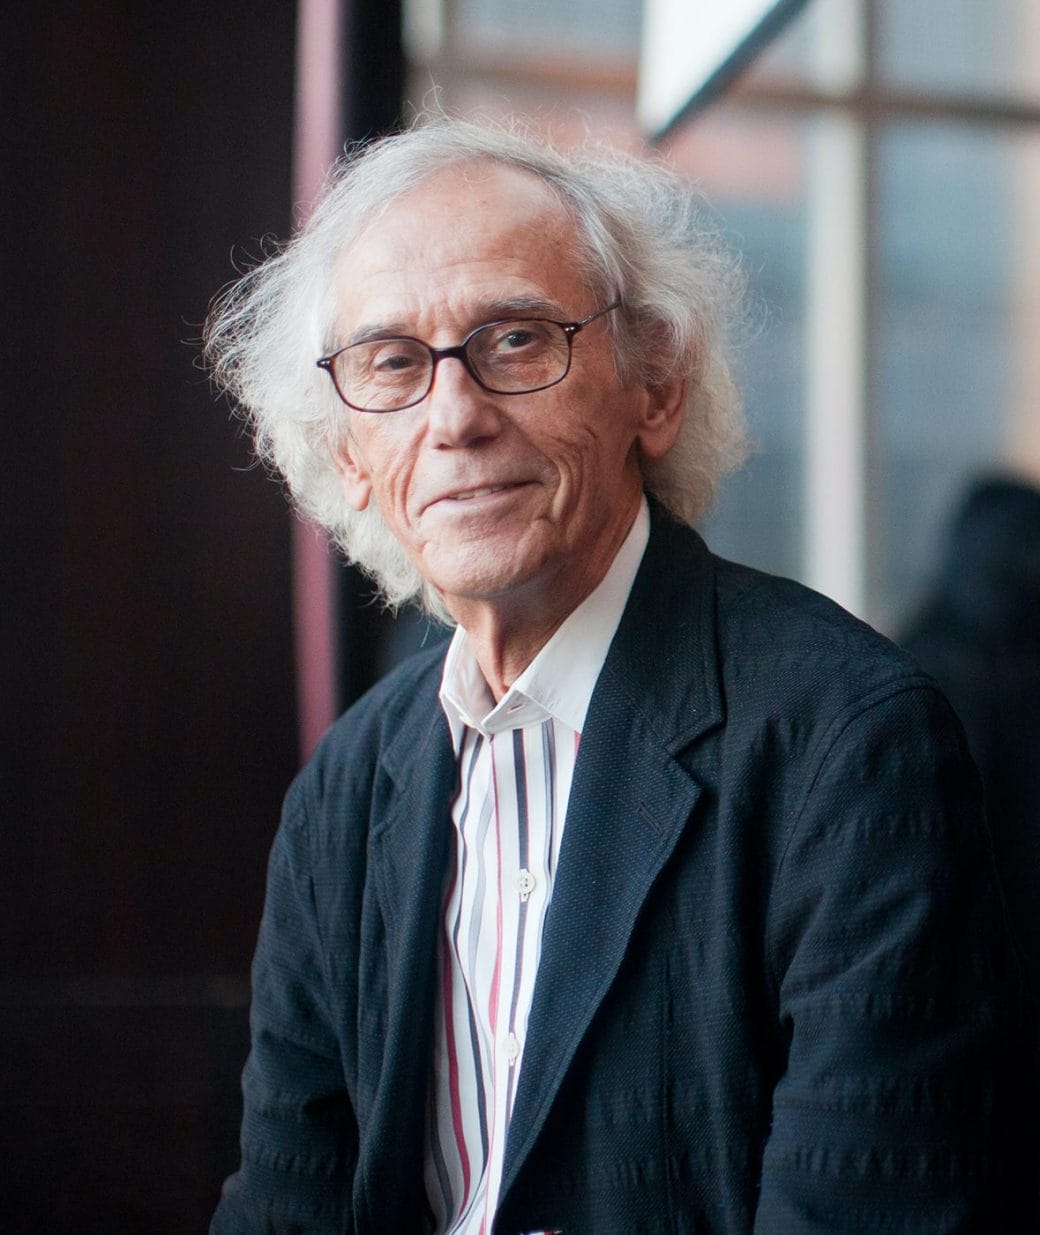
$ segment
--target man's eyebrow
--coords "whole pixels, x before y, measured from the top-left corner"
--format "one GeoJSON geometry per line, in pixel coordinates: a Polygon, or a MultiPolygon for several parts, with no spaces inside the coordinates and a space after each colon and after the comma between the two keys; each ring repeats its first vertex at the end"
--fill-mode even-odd
{"type": "Polygon", "coordinates": [[[398,337],[412,337],[413,333],[410,329],[401,323],[391,322],[387,323],[373,323],[360,326],[346,341],[345,346],[350,346],[360,343],[398,337]]]}
{"type": "Polygon", "coordinates": [[[480,319],[474,322],[474,327],[486,322],[519,316],[538,316],[551,317],[563,320],[564,316],[563,310],[558,302],[542,297],[529,296],[504,299],[487,300],[478,304],[474,315],[480,319]]]}
{"type": "MultiPolygon", "coordinates": [[[[496,321],[521,316],[546,317],[564,321],[565,315],[559,303],[542,297],[515,297],[506,299],[496,298],[478,302],[471,310],[469,325],[462,337],[483,325],[496,321]]],[[[364,323],[354,331],[343,346],[398,337],[417,337],[414,328],[399,321],[364,323]]]]}

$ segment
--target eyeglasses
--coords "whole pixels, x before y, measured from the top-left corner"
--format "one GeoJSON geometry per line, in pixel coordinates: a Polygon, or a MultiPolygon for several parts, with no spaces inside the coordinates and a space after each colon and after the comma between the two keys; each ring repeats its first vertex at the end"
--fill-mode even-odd
{"type": "Polygon", "coordinates": [[[485,324],[472,331],[459,346],[436,349],[415,337],[391,337],[351,344],[315,362],[328,372],[342,401],[355,410],[376,413],[398,412],[421,402],[431,390],[438,362],[456,357],[479,386],[492,393],[510,395],[537,392],[561,382],[569,372],[574,336],[593,321],[621,306],[618,300],[578,322],[566,323],[540,318],[508,319],[485,324]]]}

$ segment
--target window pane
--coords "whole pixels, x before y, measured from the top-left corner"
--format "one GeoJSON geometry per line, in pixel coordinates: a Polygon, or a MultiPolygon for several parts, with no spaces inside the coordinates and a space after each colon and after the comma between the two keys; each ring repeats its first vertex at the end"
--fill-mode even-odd
{"type": "Polygon", "coordinates": [[[638,54],[641,20],[640,0],[549,0],[526,0],[522,4],[512,0],[455,0],[452,9],[452,25],[460,44],[501,51],[520,47],[525,49],[558,47],[571,52],[638,54]]]}
{"type": "Polygon", "coordinates": [[[744,255],[753,312],[752,330],[740,352],[738,376],[745,393],[749,431],[758,447],[744,469],[725,483],[720,502],[702,528],[712,548],[724,556],[782,574],[798,575],[802,572],[806,265],[805,126],[788,118],[766,120],[741,117],[722,107],[688,126],[666,146],[670,156],[708,196],[732,245],[744,255]]]}
{"type": "MultiPolygon", "coordinates": [[[[850,24],[858,21],[858,0],[811,0],[790,19],[778,35],[757,57],[747,74],[747,84],[766,85],[771,83],[788,81],[808,84],[816,79],[820,68],[821,46],[826,39],[828,26],[836,20],[835,5],[840,6],[840,20],[850,24]]],[[[847,32],[845,36],[855,38],[855,31],[847,32]]]]}
{"type": "Polygon", "coordinates": [[[1040,338],[1040,267],[1036,254],[1035,221],[1040,203],[1040,138],[932,126],[889,129],[880,140],[878,164],[879,248],[876,379],[877,438],[873,474],[875,550],[872,619],[896,630],[929,580],[938,555],[942,527],[968,480],[1009,453],[1011,440],[1039,415],[1040,387],[1035,358],[1040,338]]]}
{"type": "Polygon", "coordinates": [[[885,80],[911,90],[1017,96],[1023,100],[1040,101],[1040,4],[1035,0],[877,0],[880,72],[885,80]]]}

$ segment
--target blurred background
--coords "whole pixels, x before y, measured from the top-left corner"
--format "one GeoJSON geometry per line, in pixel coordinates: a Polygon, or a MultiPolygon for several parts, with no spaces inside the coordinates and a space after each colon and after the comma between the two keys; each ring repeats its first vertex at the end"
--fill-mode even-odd
{"type": "Polygon", "coordinates": [[[389,623],[363,583],[293,518],[278,485],[252,464],[247,440],[198,367],[196,343],[210,296],[304,215],[322,169],[344,142],[388,131],[424,105],[491,117],[519,112],[566,144],[590,134],[638,151],[652,139],[709,199],[723,232],[746,257],[755,321],[738,359],[756,451],[703,528],[715,551],[811,583],[891,634],[908,622],[933,578],[942,528],[969,478],[1036,443],[1040,382],[1040,5],[1026,0],[806,0],[742,74],[705,107],[659,104],[651,96],[664,48],[696,47],[695,15],[660,40],[670,10],[711,7],[618,0],[181,0],[175,5],[57,0],[5,12],[2,223],[4,421],[14,440],[4,479],[4,806],[0,854],[0,1231],[62,1233],[204,1231],[224,1176],[237,1165],[238,1077],[247,1047],[248,968],[262,901],[265,862],[285,788],[325,722],[427,632],[417,617],[389,623]]]}

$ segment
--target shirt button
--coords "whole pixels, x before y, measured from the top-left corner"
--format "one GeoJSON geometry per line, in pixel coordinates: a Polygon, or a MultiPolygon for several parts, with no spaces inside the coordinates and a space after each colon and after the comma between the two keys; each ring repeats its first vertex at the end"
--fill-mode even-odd
{"type": "Polygon", "coordinates": [[[536,885],[535,878],[528,869],[521,869],[516,876],[516,888],[520,896],[521,901],[526,901],[536,885]]]}
{"type": "Polygon", "coordinates": [[[515,1066],[520,1054],[520,1044],[515,1034],[510,1033],[506,1039],[505,1048],[505,1052],[508,1063],[510,1067],[515,1066]]]}

